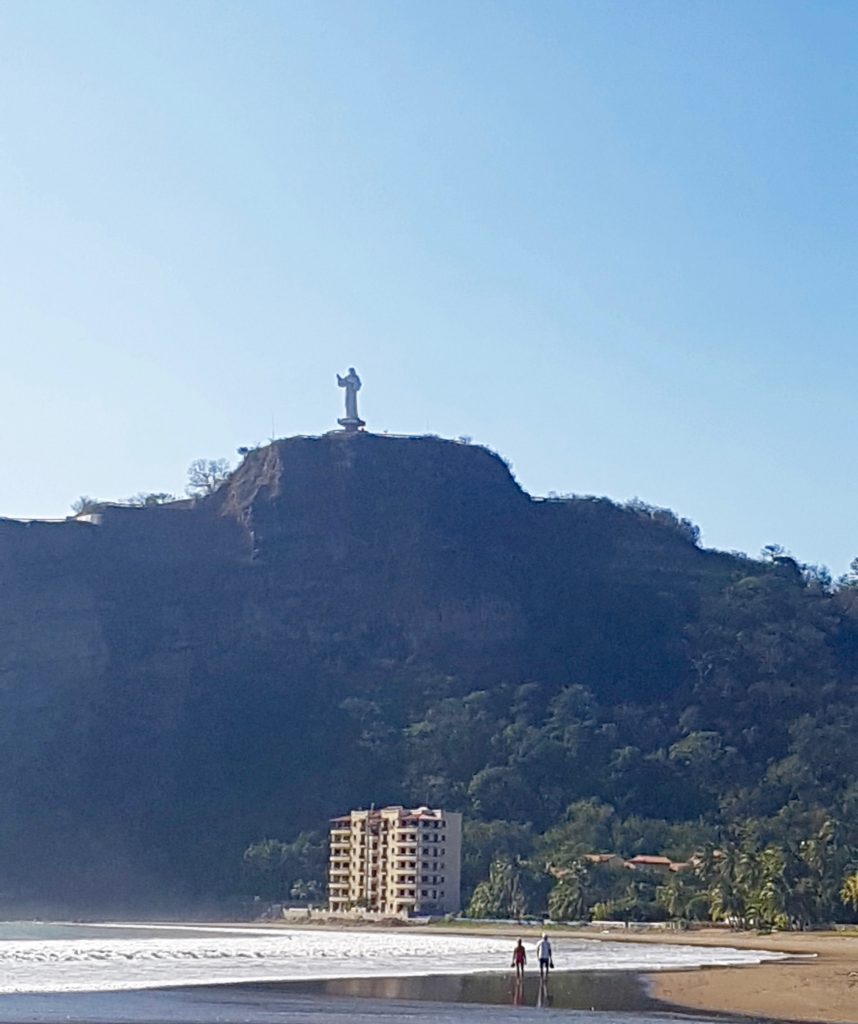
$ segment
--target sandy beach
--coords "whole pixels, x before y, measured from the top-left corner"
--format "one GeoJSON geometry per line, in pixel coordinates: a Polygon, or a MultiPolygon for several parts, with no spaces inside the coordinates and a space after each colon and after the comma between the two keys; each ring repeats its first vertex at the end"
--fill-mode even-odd
{"type": "Polygon", "coordinates": [[[733,932],[720,929],[700,932],[606,933],[595,935],[591,929],[556,933],[613,941],[658,942],[772,950],[804,958],[743,967],[714,967],[688,971],[667,971],[647,976],[651,995],[681,1011],[705,1011],[783,1021],[806,1021],[858,1024],[858,936],[826,932],[782,933],[763,935],[752,932],[733,932]]]}
{"type": "MultiPolygon", "coordinates": [[[[577,929],[551,928],[551,936],[620,942],[721,946],[788,953],[799,959],[750,966],[713,967],[694,970],[666,971],[644,975],[651,996],[680,1012],[710,1012],[769,1020],[831,1022],[835,1024],[858,1024],[858,934],[818,932],[761,934],[716,928],[697,931],[654,930],[649,932],[617,930],[601,931],[593,927],[577,929]]],[[[520,935],[534,939],[538,926],[490,925],[431,926],[431,931],[503,935],[513,939],[520,935]]]]}
{"type": "Polygon", "coordinates": [[[250,924],[110,923],[77,924],[7,921],[0,945],[0,1021],[132,1024],[252,1024],[291,1024],[312,1016],[320,1022],[365,1016],[407,1021],[438,1018],[489,1023],[507,1012],[522,1016],[552,1008],[607,1023],[684,1018],[690,1024],[718,1014],[735,1020],[858,1023],[858,935],[827,933],[760,934],[711,928],[689,931],[551,927],[557,967],[546,987],[529,964],[523,987],[514,985],[508,958],[514,940],[521,937],[530,950],[543,929],[539,923],[479,922],[339,927],[331,920],[298,927],[279,922],[250,924]]]}
{"type": "Polygon", "coordinates": [[[728,943],[737,947],[760,948],[808,956],[812,958],[763,964],[750,968],[711,968],[686,972],[671,972],[650,976],[653,995],[682,1009],[705,1010],[790,1021],[858,1022],[858,938],[828,933],[804,933],[799,935],[775,935],[737,934],[728,938],[692,934],[676,940],[702,944],[728,943]]]}

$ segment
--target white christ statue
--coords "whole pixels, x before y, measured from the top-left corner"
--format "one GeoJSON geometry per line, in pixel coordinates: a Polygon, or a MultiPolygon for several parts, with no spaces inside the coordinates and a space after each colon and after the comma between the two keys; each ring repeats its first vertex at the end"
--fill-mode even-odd
{"type": "Polygon", "coordinates": [[[342,426],[355,428],[363,425],[363,421],[359,419],[357,408],[357,393],[361,386],[361,381],[354,368],[350,367],[347,376],[343,377],[337,374],[338,386],[345,389],[345,404],[346,414],[345,418],[338,421],[342,426]]]}

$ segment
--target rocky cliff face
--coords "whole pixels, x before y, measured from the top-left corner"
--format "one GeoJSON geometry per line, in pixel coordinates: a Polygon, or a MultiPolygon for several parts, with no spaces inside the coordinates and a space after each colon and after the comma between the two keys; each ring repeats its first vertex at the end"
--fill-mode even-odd
{"type": "Polygon", "coordinates": [[[453,694],[496,681],[582,681],[603,692],[655,692],[664,682],[665,658],[680,666],[679,637],[703,590],[725,571],[724,557],[703,553],[674,530],[602,501],[541,502],[523,494],[501,459],[484,449],[432,438],[334,434],[281,440],[251,453],[219,492],[189,508],[106,509],[101,525],[0,523],[0,841],[0,870],[9,892],[78,890],[82,893],[140,891],[152,880],[217,889],[219,869],[262,833],[286,834],[359,800],[394,799],[402,794],[373,792],[372,762],[349,756],[358,737],[353,702],[370,705],[381,690],[400,688],[404,707],[428,688],[453,694]]]}
{"type": "Polygon", "coordinates": [[[267,581],[264,604],[250,598],[254,616],[265,619],[265,631],[275,624],[292,637],[344,648],[373,646],[376,656],[407,659],[441,656],[439,670],[454,671],[464,662],[471,663],[477,651],[495,658],[499,648],[508,654],[524,624],[516,567],[530,501],[514,483],[502,461],[484,450],[436,439],[334,434],[319,438],[293,438],[252,453],[227,485],[210,500],[211,509],[242,526],[249,558],[248,576],[267,581]]]}

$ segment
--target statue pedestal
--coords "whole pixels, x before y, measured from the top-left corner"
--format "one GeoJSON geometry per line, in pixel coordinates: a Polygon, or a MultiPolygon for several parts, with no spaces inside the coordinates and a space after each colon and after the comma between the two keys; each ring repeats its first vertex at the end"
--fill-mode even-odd
{"type": "Polygon", "coordinates": [[[338,419],[337,421],[346,433],[353,433],[361,429],[365,426],[365,421],[358,418],[347,417],[338,419]]]}

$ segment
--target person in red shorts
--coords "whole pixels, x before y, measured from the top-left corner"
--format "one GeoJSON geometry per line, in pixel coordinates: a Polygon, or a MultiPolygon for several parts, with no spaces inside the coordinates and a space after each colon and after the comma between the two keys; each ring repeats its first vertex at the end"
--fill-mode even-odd
{"type": "Polygon", "coordinates": [[[514,950],[511,966],[515,968],[517,978],[523,978],[524,968],[527,960],[526,951],[520,938],[514,950]]]}

